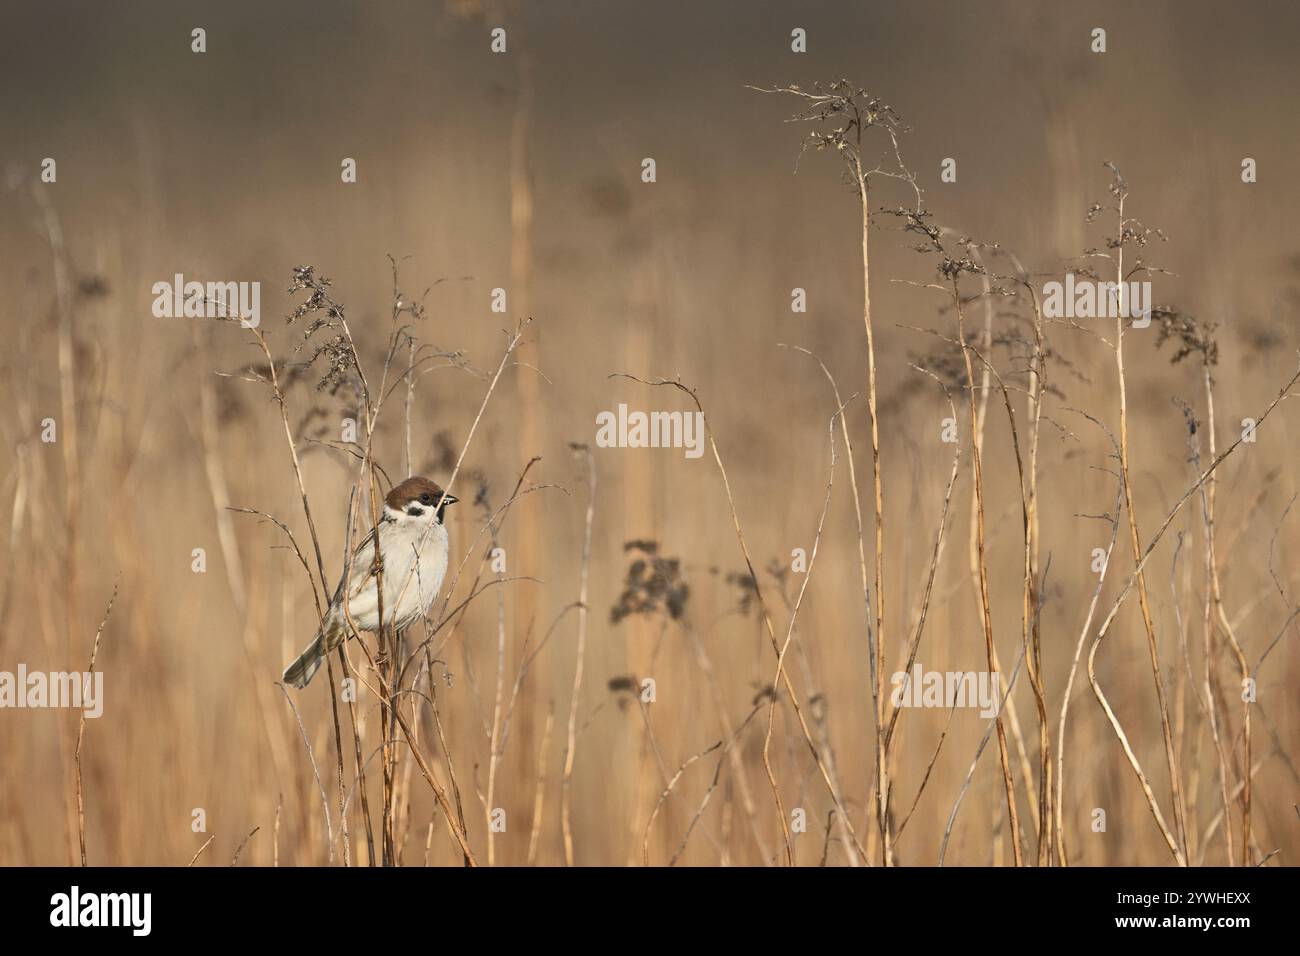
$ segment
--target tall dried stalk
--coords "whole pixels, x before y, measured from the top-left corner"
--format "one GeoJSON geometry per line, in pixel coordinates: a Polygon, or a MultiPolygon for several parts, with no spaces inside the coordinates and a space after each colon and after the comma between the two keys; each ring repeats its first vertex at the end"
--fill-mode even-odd
{"type": "MultiPolygon", "coordinates": [[[[1215,508],[1217,476],[1212,474],[1200,489],[1205,552],[1205,588],[1203,621],[1205,650],[1205,708],[1219,761],[1220,783],[1228,864],[1232,864],[1233,840],[1227,785],[1227,757],[1219,729],[1217,682],[1214,678],[1214,622],[1216,618],[1235,659],[1243,686],[1242,734],[1244,755],[1241,785],[1242,819],[1241,866],[1249,865],[1252,839],[1250,830],[1252,745],[1251,703],[1244,686],[1251,678],[1251,672],[1231,621],[1225,611],[1219,575],[1215,508]]],[[[1200,382],[1205,398],[1209,454],[1212,460],[1217,452],[1213,370],[1218,358],[1218,346],[1213,334],[1214,324],[1204,325],[1190,316],[1162,308],[1154,314],[1160,323],[1158,345],[1172,338],[1180,346],[1172,361],[1176,363],[1193,354],[1200,359],[1200,382]]],[[[1199,469],[1200,449],[1197,424],[1190,408],[1183,407],[1188,421],[1192,463],[1199,469]]]]}
{"type": "MultiPolygon", "coordinates": [[[[1132,242],[1145,243],[1148,231],[1140,222],[1125,217],[1126,185],[1116,166],[1108,164],[1114,177],[1110,190],[1115,200],[1117,231],[1115,237],[1108,241],[1119,291],[1114,348],[1118,394],[1119,414],[1120,468],[1123,480],[1130,541],[1134,563],[1141,562],[1142,550],[1130,478],[1127,392],[1123,344],[1125,332],[1126,282],[1133,275],[1146,271],[1140,259],[1127,276],[1124,269],[1125,247],[1132,242]]],[[[1136,578],[1142,619],[1146,634],[1173,800],[1174,822],[1183,848],[1187,842],[1184,804],[1166,692],[1159,660],[1158,645],[1144,576],[1139,567],[1136,578]]],[[[1186,858],[1182,849],[1175,856],[1186,858]]]]}
{"type": "MultiPolygon", "coordinates": [[[[1036,582],[1032,577],[1033,530],[1024,463],[1020,449],[1019,435],[1008,387],[989,359],[972,347],[968,350],[975,354],[995,380],[1002,395],[1008,419],[1017,472],[1021,503],[1024,547],[1022,617],[1022,644],[1026,647],[1025,660],[1039,721],[1039,762],[1038,801],[1036,806],[1030,794],[1029,805],[1036,829],[1038,866],[1046,866],[1050,863],[1051,779],[1050,746],[1046,696],[1041,673],[1041,660],[1034,636],[1039,633],[1039,601],[1036,582]]],[[[1021,755],[1025,787],[1028,795],[1032,777],[1021,739],[1016,736],[1021,755]]],[[[1014,839],[1018,845],[1019,837],[1017,833],[1014,839]]]]}
{"type": "MultiPolygon", "coordinates": [[[[1052,825],[1056,795],[1053,784],[1049,719],[1046,710],[1046,693],[1044,685],[1040,617],[1034,610],[1040,601],[1035,587],[1039,577],[1038,459],[1044,395],[1048,381],[1042,307],[1038,293],[1018,259],[1013,254],[1010,259],[1018,272],[1012,281],[1028,295],[1033,336],[1026,368],[1028,459],[1021,476],[1024,505],[1024,537],[1025,545],[1023,575],[1022,620],[1029,629],[1028,668],[1039,717],[1039,759],[1038,866],[1051,865],[1053,848],[1052,825]]],[[[986,278],[985,293],[990,296],[993,290],[986,278]]]]}
{"type": "Polygon", "coordinates": [[[538,767],[534,801],[534,809],[527,854],[527,864],[532,867],[536,864],[540,843],[544,817],[544,807],[545,785],[551,735],[554,725],[555,718],[554,701],[548,704],[545,724],[538,752],[537,761],[538,767]]]}
{"type": "Polygon", "coordinates": [[[585,659],[589,605],[588,600],[589,571],[597,478],[594,457],[587,445],[573,445],[573,452],[583,455],[587,468],[587,505],[585,515],[583,541],[580,563],[578,604],[578,629],[573,682],[571,688],[561,792],[561,822],[565,865],[574,866],[574,854],[572,820],[572,779],[576,752],[577,718],[585,659]]]}
{"type": "MultiPolygon", "coordinates": [[[[956,276],[951,281],[953,299],[956,311],[959,340],[961,344],[969,396],[968,402],[972,440],[972,471],[977,507],[977,532],[978,574],[981,619],[989,669],[993,672],[997,671],[993,635],[985,541],[985,514],[981,454],[974,442],[977,429],[976,407],[971,350],[966,337],[964,311],[956,276]]],[[[1014,786],[1000,707],[994,720],[1006,794],[1008,815],[1015,866],[1023,864],[1014,786]]]]}
{"type": "MultiPolygon", "coordinates": [[[[1214,513],[1217,478],[1212,475],[1205,485],[1206,507],[1206,543],[1209,574],[1209,594],[1219,621],[1237,663],[1242,684],[1242,731],[1243,745],[1241,793],[1242,815],[1242,828],[1240,852],[1240,866],[1251,866],[1251,842],[1252,754],[1251,695],[1246,694],[1245,683],[1251,679],[1251,672],[1243,650],[1224,608],[1214,536],[1214,513]]],[[[1202,380],[1206,402],[1209,457],[1213,459],[1216,453],[1215,415],[1211,363],[1208,359],[1202,364],[1202,380]]],[[[1228,862],[1232,863],[1230,852],[1228,862]]]]}
{"type": "MultiPolygon", "coordinates": [[[[85,815],[81,759],[81,753],[86,721],[84,707],[79,722],[76,744],[74,750],[75,784],[80,860],[83,867],[87,866],[85,815]]],[[[86,680],[88,684],[93,678],[100,639],[117,597],[118,589],[116,584],[92,643],[86,680]]]]}
{"type": "Polygon", "coordinates": [[[869,665],[875,735],[875,800],[883,866],[893,865],[893,852],[888,803],[889,789],[885,720],[884,665],[885,621],[885,548],[883,483],[879,432],[875,343],[870,294],[870,180],[877,175],[908,182],[915,194],[917,212],[921,210],[921,195],[914,176],[902,162],[898,137],[903,128],[891,106],[841,78],[828,84],[815,84],[811,91],[792,85],[771,89],[748,87],[759,92],[787,94],[802,101],[802,109],[790,121],[812,123],[818,127],[806,135],[801,150],[833,151],[843,159],[860,202],[863,287],[863,317],[866,340],[868,381],[867,400],[871,434],[874,505],[875,583],[876,606],[873,630],[868,610],[869,665]],[[896,167],[869,166],[863,155],[863,133],[872,128],[882,131],[890,142],[896,167]]]}

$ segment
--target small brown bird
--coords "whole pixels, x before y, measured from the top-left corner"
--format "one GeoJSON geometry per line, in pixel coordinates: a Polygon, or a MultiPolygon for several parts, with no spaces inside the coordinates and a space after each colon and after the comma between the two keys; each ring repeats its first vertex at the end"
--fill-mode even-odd
{"type": "MultiPolygon", "coordinates": [[[[442,585],[448,565],[449,540],[443,522],[446,506],[459,500],[425,477],[410,477],[393,488],[387,495],[377,530],[382,571],[384,624],[404,628],[426,614],[442,585]]],[[[341,582],[312,642],[284,672],[283,681],[301,689],[308,684],[329,652],[339,646],[350,632],[348,617],[358,630],[373,632],[379,630],[379,605],[375,563],[375,528],[353,552],[348,581],[341,582]]]]}

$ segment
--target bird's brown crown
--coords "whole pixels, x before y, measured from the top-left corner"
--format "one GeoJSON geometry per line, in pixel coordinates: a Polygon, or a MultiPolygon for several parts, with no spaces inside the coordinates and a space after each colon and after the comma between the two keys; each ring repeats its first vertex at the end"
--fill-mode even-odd
{"type": "MultiPolygon", "coordinates": [[[[444,499],[444,491],[438,484],[422,476],[415,476],[407,479],[394,486],[384,500],[389,507],[399,511],[404,510],[411,502],[418,502],[427,506],[436,506],[444,499]]],[[[446,495],[446,504],[456,501],[454,497],[446,495]]]]}

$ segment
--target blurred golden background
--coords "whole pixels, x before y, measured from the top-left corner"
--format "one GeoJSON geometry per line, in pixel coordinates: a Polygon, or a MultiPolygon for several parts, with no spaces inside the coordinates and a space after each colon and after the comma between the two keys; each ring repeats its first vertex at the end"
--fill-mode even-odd
{"type": "MultiPolygon", "coordinates": [[[[787,694],[777,695],[768,759],[783,803],[779,816],[762,758],[776,658],[753,597],[714,455],[594,447],[596,413],[618,408],[690,410],[686,395],[610,375],[674,379],[698,390],[780,640],[804,575],[790,571],[792,549],[811,549],[826,494],[831,388],[802,346],[824,360],[845,398],[871,566],[871,490],[859,204],[833,156],[800,153],[790,102],[745,88],[848,78],[891,104],[911,128],[901,145],[938,223],[1014,252],[1031,272],[1059,276],[1106,235],[1084,213],[1107,198],[1107,159],[1123,168],[1131,213],[1171,237],[1141,254],[1173,274],[1153,276],[1156,298],[1218,325],[1214,393],[1221,451],[1294,374],[1300,304],[1296,6],[1210,3],[482,3],[7,4],[1,38],[0,327],[4,436],[0,472],[0,669],[82,670],[115,587],[95,666],[105,674],[105,715],[86,722],[80,757],[89,863],[223,864],[366,864],[361,801],[348,803],[346,852],[328,683],[292,692],[304,729],[274,682],[316,627],[312,590],[279,528],[227,506],[274,514],[310,555],[306,522],[277,404],[241,371],[263,360],[245,329],[151,313],[153,282],[186,278],[261,282],[262,331],[289,381],[285,401],[328,572],[338,575],[356,458],[333,443],[357,404],[348,391],[317,390],[299,325],[286,326],[291,268],[307,262],[333,281],[368,372],[377,375],[392,326],[393,277],[427,309],[412,334],[465,362],[417,379],[411,469],[446,483],[517,320],[533,317],[468,447],[450,514],[453,566],[471,554],[451,605],[466,599],[488,544],[478,490],[498,509],[533,456],[526,481],[545,486],[515,502],[498,530],[513,580],[474,598],[462,623],[434,638],[439,732],[425,696],[406,700],[439,787],[454,783],[478,863],[780,865],[792,809],[808,820],[791,838],[799,865],[843,865],[855,858],[787,694]],[[583,677],[577,696],[568,854],[561,813],[588,502],[593,510],[583,677]],[[653,542],[673,605],[613,619],[640,550],[627,541],[653,542]],[[642,706],[625,679],[654,679],[655,701],[642,706]],[[594,495],[585,460],[569,443],[593,445],[594,495]],[[1090,53],[1092,28],[1107,29],[1107,53],[1090,53]],[[1242,158],[1258,161],[1258,183],[1241,182],[1242,158]],[[507,30],[507,53],[491,52],[492,28],[507,30]],[[791,52],[793,28],[806,29],[808,53],[791,52]],[[40,182],[43,158],[57,160],[57,182],[40,182]],[[357,160],[357,183],[340,182],[343,159],[357,160]],[[507,314],[491,311],[494,288],[508,290],[507,314]],[[793,288],[807,290],[807,313],[791,312],[793,288]],[[44,418],[57,420],[58,442],[40,441],[44,418]],[[193,28],[206,29],[206,53],[191,52],[193,28]]],[[[1238,668],[1208,602],[1200,496],[1182,508],[1145,569],[1177,750],[1189,862],[1241,863],[1243,763],[1251,763],[1250,862],[1289,865],[1299,852],[1296,589],[1298,412],[1286,401],[1217,473],[1217,563],[1224,612],[1252,667],[1281,633],[1258,674],[1249,757],[1244,747],[1238,668]]],[[[886,675],[904,666],[953,460],[939,433],[949,405],[925,374],[954,319],[933,292],[934,264],[888,215],[872,229],[871,272],[886,518],[886,675]]],[[[1106,436],[1070,407],[1119,429],[1113,353],[1086,333],[1048,327],[1051,373],[1039,454],[1042,670],[1054,764],[1060,702],[1093,590],[1092,550],[1107,544],[1116,486],[1106,436]]],[[[785,666],[871,864],[880,863],[868,633],[846,454],[837,427],[837,466],[823,535],[785,666]]],[[[1081,671],[1070,698],[1061,813],[1068,863],[1162,866],[1174,862],[1115,734],[1081,671]]],[[[0,864],[78,862],[76,711],[0,710],[0,864]]],[[[1200,369],[1136,329],[1126,339],[1132,491],[1145,542],[1195,479],[1181,399],[1205,419],[1200,369]]],[[[932,866],[988,722],[971,709],[903,711],[889,770],[894,863],[932,866]]],[[[964,394],[954,389],[963,456],[918,659],[927,671],[986,669],[971,541],[971,479],[964,394]]],[[[1001,394],[988,395],[983,454],[991,616],[1004,671],[1021,653],[1023,540],[1015,460],[1001,394]]],[[[1142,619],[1131,595],[1097,657],[1097,674],[1167,817],[1173,800],[1142,619]]],[[[985,747],[952,827],[946,864],[1013,862],[997,744],[985,747]]],[[[397,746],[394,831],[400,863],[459,865],[463,857],[407,749],[397,746]]],[[[1037,859],[1038,716],[1024,673],[1012,693],[1011,761],[1027,863],[1037,859]]],[[[379,418],[374,455],[394,481],[405,475],[403,394],[379,418]]],[[[1133,568],[1125,518],[1097,611],[1098,621],[1133,568]]],[[[356,701],[365,757],[379,745],[380,707],[368,689],[356,701]]],[[[344,800],[356,776],[351,723],[342,707],[344,800]]],[[[379,827],[380,757],[366,764],[371,824],[379,827]]],[[[1026,386],[1013,346],[993,353],[1008,382],[1026,386]]],[[[908,203],[907,186],[881,181],[872,207],[908,203]]],[[[996,302],[993,340],[1014,326],[996,302]]]]}

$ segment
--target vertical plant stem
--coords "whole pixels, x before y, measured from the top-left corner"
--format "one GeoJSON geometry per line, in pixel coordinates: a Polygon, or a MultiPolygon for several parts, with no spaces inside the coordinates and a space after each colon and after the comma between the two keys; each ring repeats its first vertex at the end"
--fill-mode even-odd
{"type": "Polygon", "coordinates": [[[1128,410],[1123,346],[1125,301],[1124,284],[1125,198],[1122,185],[1117,197],[1119,226],[1115,258],[1119,300],[1117,310],[1115,351],[1120,417],[1120,465],[1124,484],[1125,502],[1133,559],[1138,566],[1137,585],[1141,613],[1146,634],[1171,784],[1175,828],[1179,836],[1180,847],[1185,847],[1187,842],[1182,795],[1164,682],[1160,666],[1157,641],[1146,588],[1145,575],[1141,569],[1142,549],[1133,498],[1129,462],[1128,410]]]}
{"type": "MultiPolygon", "coordinates": [[[[1251,703],[1244,684],[1250,677],[1249,667],[1243,651],[1224,609],[1213,533],[1216,478],[1211,476],[1206,485],[1208,514],[1207,527],[1207,545],[1209,557],[1211,596],[1217,616],[1237,663],[1243,684],[1241,693],[1243,704],[1243,762],[1241,796],[1242,806],[1242,834],[1240,862],[1243,867],[1251,865],[1250,849],[1251,843],[1251,792],[1252,764],[1251,703]]],[[[1216,456],[1215,415],[1210,365],[1206,361],[1203,365],[1203,380],[1207,409],[1207,427],[1210,459],[1216,456]]]]}
{"type": "Polygon", "coordinates": [[[588,494],[580,568],[577,648],[567,727],[567,733],[561,791],[561,826],[563,839],[565,866],[574,866],[574,853],[572,823],[572,780],[575,757],[578,708],[583,677],[587,632],[589,571],[597,480],[594,457],[590,449],[584,446],[587,474],[588,494]]]}
{"type": "Polygon", "coordinates": [[[870,229],[869,188],[868,177],[859,157],[854,162],[861,205],[862,219],[863,318],[867,345],[868,383],[867,401],[870,421],[874,502],[875,588],[875,634],[870,636],[871,685],[875,724],[876,790],[877,822],[881,840],[881,861],[884,866],[893,866],[893,851],[888,799],[890,792],[886,743],[884,677],[885,611],[884,588],[884,525],[883,486],[879,437],[876,368],[869,281],[870,273],[869,239],[870,229]]]}
{"type": "MultiPolygon", "coordinates": [[[[952,296],[957,315],[958,333],[965,369],[969,399],[973,482],[976,496],[978,573],[981,619],[990,671],[997,672],[990,604],[986,552],[982,470],[980,450],[976,444],[979,426],[975,396],[975,386],[969,345],[966,339],[964,309],[956,279],[952,283],[952,296]]],[[[1016,801],[1001,707],[999,707],[995,723],[1008,811],[1008,818],[1015,866],[1023,865],[1016,801]]]]}

